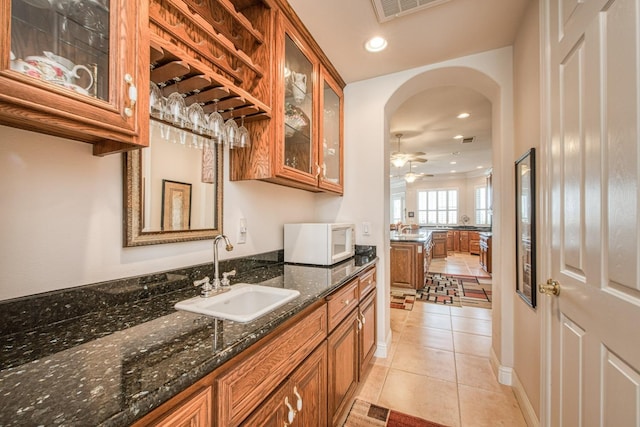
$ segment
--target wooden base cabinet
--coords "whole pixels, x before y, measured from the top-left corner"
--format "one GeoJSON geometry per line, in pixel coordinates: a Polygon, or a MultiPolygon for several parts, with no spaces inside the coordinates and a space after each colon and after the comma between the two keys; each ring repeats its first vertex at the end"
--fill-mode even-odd
{"type": "Polygon", "coordinates": [[[177,407],[167,416],[156,424],[157,427],[174,427],[207,426],[212,425],[212,392],[211,387],[207,387],[177,407]]]}
{"type": "Polygon", "coordinates": [[[345,411],[351,397],[357,388],[359,371],[358,350],[359,346],[358,337],[359,333],[357,319],[358,314],[357,310],[351,312],[344,322],[330,334],[327,341],[329,350],[328,373],[328,410],[330,425],[337,425],[341,415],[345,411]]]}
{"type": "Polygon", "coordinates": [[[492,258],[491,251],[492,253],[491,244],[491,236],[480,232],[480,239],[479,246],[480,252],[479,263],[484,270],[488,273],[492,272],[491,264],[492,262],[492,258]]]}
{"type": "Polygon", "coordinates": [[[341,310],[336,310],[331,306],[348,306],[346,296],[352,295],[343,288],[328,297],[328,310],[331,322],[331,313],[343,312],[341,323],[330,332],[327,342],[328,346],[328,425],[335,426],[341,425],[352,401],[353,396],[359,383],[364,377],[370,368],[376,345],[376,271],[375,267],[361,274],[359,280],[358,304],[346,313],[341,310]]]}
{"type": "Polygon", "coordinates": [[[479,244],[480,237],[479,239],[479,232],[475,231],[471,231],[470,233],[469,231],[469,253],[473,255],[479,255],[480,251],[479,244]]]}
{"type": "Polygon", "coordinates": [[[433,243],[432,258],[446,258],[448,253],[447,248],[447,231],[433,231],[432,234],[433,243]]]}
{"type": "Polygon", "coordinates": [[[326,415],[327,395],[326,391],[327,373],[327,344],[323,342],[290,377],[287,381],[248,418],[241,425],[249,427],[259,426],[280,427],[284,426],[315,427],[326,427],[326,415]]]}
{"type": "Polygon", "coordinates": [[[419,262],[416,243],[400,242],[391,242],[390,270],[391,280],[391,286],[396,287],[416,289],[416,283],[415,272],[417,268],[417,262],[419,262]]]}

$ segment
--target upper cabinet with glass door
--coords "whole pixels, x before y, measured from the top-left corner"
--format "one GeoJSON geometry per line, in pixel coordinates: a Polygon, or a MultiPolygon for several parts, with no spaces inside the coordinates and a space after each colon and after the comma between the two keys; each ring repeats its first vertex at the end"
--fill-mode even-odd
{"type": "Polygon", "coordinates": [[[257,179],[316,192],[329,192],[343,194],[343,88],[345,84],[324,54],[290,6],[283,0],[273,0],[279,6],[274,28],[275,61],[273,116],[271,121],[253,124],[255,137],[251,149],[230,153],[231,180],[257,179]]]}
{"type": "Polygon", "coordinates": [[[325,190],[342,193],[343,189],[343,151],[342,147],[343,135],[343,93],[341,88],[324,68],[321,72],[321,78],[322,90],[320,94],[319,111],[320,116],[319,137],[320,146],[319,155],[319,163],[321,167],[321,173],[319,177],[319,186],[325,190]]]}
{"type": "Polygon", "coordinates": [[[279,91],[281,97],[278,107],[283,113],[283,124],[277,131],[278,157],[279,161],[276,166],[278,175],[290,178],[300,182],[316,185],[319,169],[317,147],[316,122],[317,116],[315,112],[317,96],[316,91],[316,79],[318,67],[317,63],[289,25],[285,25],[284,38],[284,57],[282,63],[282,72],[283,90],[279,91]]]}
{"type": "Polygon", "coordinates": [[[149,83],[148,59],[149,47],[147,38],[148,12],[147,2],[121,0],[0,0],[0,22],[4,32],[0,46],[0,123],[87,142],[94,144],[94,154],[102,155],[148,145],[148,100],[137,96],[138,88],[146,88],[149,83]]]}

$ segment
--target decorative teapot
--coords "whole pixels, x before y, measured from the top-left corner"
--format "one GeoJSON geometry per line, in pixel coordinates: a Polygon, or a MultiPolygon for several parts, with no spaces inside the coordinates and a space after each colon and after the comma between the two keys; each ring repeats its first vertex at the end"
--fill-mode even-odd
{"type": "Polygon", "coordinates": [[[54,83],[83,94],[88,94],[88,90],[93,86],[94,81],[92,72],[86,66],[80,65],[76,65],[68,59],[54,54],[45,50],[44,56],[29,56],[24,59],[15,69],[28,75],[35,77],[54,83]],[[81,70],[86,72],[89,77],[89,83],[86,87],[82,87],[76,84],[76,79],[80,78],[78,72],[81,70]],[[40,75],[36,72],[39,71],[40,75]]]}
{"type": "Polygon", "coordinates": [[[303,102],[305,98],[307,89],[307,75],[303,73],[292,72],[293,81],[292,82],[292,89],[293,97],[296,103],[299,104],[303,102]]]}

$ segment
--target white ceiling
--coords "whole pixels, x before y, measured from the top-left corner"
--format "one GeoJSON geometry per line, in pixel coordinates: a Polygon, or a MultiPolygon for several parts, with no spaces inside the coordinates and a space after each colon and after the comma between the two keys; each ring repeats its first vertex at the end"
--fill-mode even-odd
{"type": "MultiPolygon", "coordinates": [[[[453,0],[381,23],[377,19],[371,0],[289,0],[289,2],[343,78],[348,83],[371,78],[449,59],[512,45],[520,21],[529,0],[453,0]],[[376,34],[388,40],[388,47],[380,53],[370,53],[364,50],[365,41],[376,34]]],[[[418,93],[398,109],[391,119],[391,151],[397,150],[395,133],[403,133],[401,152],[425,151],[428,161],[423,164],[414,164],[413,171],[438,175],[442,174],[473,172],[479,165],[486,169],[491,166],[491,106],[488,100],[475,92],[458,87],[444,87],[418,93]],[[470,144],[463,144],[451,138],[457,134],[476,137],[476,141],[470,144]],[[471,117],[464,120],[455,118],[462,111],[472,113],[471,117]],[[461,151],[455,158],[451,153],[461,151]],[[451,165],[450,161],[457,161],[457,165],[451,165]]],[[[399,170],[392,166],[392,174],[397,175],[399,170]]],[[[402,171],[408,171],[408,165],[402,171]]]]}

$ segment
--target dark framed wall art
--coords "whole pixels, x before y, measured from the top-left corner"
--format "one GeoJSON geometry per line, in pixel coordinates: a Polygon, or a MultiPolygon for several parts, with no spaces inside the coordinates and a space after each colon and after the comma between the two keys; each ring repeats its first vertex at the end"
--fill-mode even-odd
{"type": "Polygon", "coordinates": [[[536,251],[535,184],[535,148],[531,148],[521,157],[515,163],[516,205],[516,291],[530,307],[536,308],[536,251]]]}

